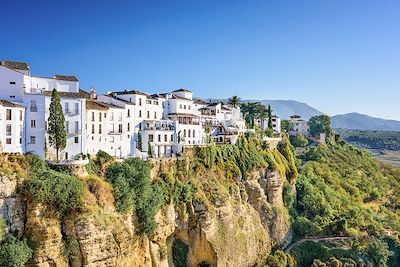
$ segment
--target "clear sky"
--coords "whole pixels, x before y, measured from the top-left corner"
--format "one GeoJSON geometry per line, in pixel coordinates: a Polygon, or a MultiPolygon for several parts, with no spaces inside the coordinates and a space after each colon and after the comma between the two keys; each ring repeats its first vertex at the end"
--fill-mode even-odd
{"type": "Polygon", "coordinates": [[[331,115],[355,111],[385,118],[400,119],[400,0],[309,0],[272,0],[254,1],[192,0],[176,1],[172,0],[114,1],[39,1],[3,1],[1,5],[0,27],[0,58],[28,62],[34,75],[73,74],[77,76],[83,89],[88,89],[92,84],[100,93],[110,90],[137,89],[149,92],[163,92],[183,87],[193,90],[196,96],[222,98],[237,95],[244,99],[292,99],[305,102],[331,115]]]}

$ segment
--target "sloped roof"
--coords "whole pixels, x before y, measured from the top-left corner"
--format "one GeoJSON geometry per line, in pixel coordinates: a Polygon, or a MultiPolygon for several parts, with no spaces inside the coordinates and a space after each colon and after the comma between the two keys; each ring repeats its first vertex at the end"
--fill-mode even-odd
{"type": "Polygon", "coordinates": [[[209,104],[203,100],[199,99],[195,99],[194,102],[196,104],[205,105],[209,104]]]}
{"type": "Polygon", "coordinates": [[[18,107],[23,108],[25,107],[21,104],[17,104],[19,103],[12,102],[5,100],[0,100],[0,105],[4,106],[5,107],[18,107]]]}
{"type": "Polygon", "coordinates": [[[54,78],[57,80],[72,81],[77,82],[78,80],[75,76],[69,75],[54,75],[54,78]]]}
{"type": "MultiPolygon", "coordinates": [[[[90,98],[90,95],[85,91],[81,89],[80,88],[78,93],[72,92],[59,92],[60,97],[69,98],[86,98],[86,99],[90,98]]],[[[45,91],[43,94],[46,96],[52,96],[52,91],[45,91]]]]}
{"type": "Polygon", "coordinates": [[[114,93],[110,93],[112,94],[105,95],[105,96],[116,99],[117,100],[126,104],[132,105],[136,105],[135,104],[129,101],[122,99],[116,96],[118,95],[114,93]]]}
{"type": "Polygon", "coordinates": [[[183,97],[173,94],[172,93],[171,99],[178,99],[192,101],[194,100],[187,98],[183,97]]]}
{"type": "Polygon", "coordinates": [[[168,117],[172,116],[185,117],[189,117],[198,118],[199,116],[193,114],[187,113],[170,113],[169,112],[168,117]]]}
{"type": "Polygon", "coordinates": [[[108,105],[107,105],[104,103],[96,101],[91,100],[87,100],[86,103],[86,109],[91,110],[108,110],[108,105]]]}
{"type": "Polygon", "coordinates": [[[192,93],[193,92],[187,89],[181,88],[173,91],[174,92],[188,92],[192,93]]]}
{"type": "Polygon", "coordinates": [[[149,94],[136,90],[126,90],[122,91],[117,91],[110,93],[113,94],[120,95],[135,94],[143,95],[147,96],[149,94]]]}
{"type": "Polygon", "coordinates": [[[6,60],[2,60],[1,62],[0,60],[0,65],[11,69],[25,70],[29,70],[29,66],[28,64],[24,62],[10,61],[6,60]]]}

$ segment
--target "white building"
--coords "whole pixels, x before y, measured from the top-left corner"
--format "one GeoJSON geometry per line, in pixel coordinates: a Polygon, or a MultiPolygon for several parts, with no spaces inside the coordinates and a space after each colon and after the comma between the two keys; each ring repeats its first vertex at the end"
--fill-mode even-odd
{"type": "Polygon", "coordinates": [[[302,117],[298,115],[292,115],[289,120],[290,126],[289,134],[292,135],[297,135],[301,134],[305,136],[308,136],[309,134],[309,127],[308,122],[300,118],[302,117]]]}
{"type": "MultiPolygon", "coordinates": [[[[272,128],[274,133],[276,134],[280,134],[281,132],[281,120],[278,116],[274,115],[272,117],[272,128]]],[[[266,119],[258,119],[257,118],[256,123],[260,128],[264,130],[268,129],[268,118],[264,118],[266,119]]]]}
{"type": "Polygon", "coordinates": [[[62,159],[71,159],[80,154],[85,152],[85,132],[82,126],[85,121],[85,109],[86,93],[79,89],[79,81],[73,76],[59,75],[49,78],[32,76],[29,67],[26,63],[6,61],[0,61],[0,99],[11,101],[18,103],[26,108],[25,117],[25,146],[22,153],[30,152],[34,153],[43,158],[47,156],[50,158],[55,158],[55,149],[51,147],[48,142],[47,127],[52,90],[55,89],[59,92],[64,113],[65,119],[65,127],[67,134],[67,145],[60,155],[62,159]]]}
{"type": "Polygon", "coordinates": [[[1,131],[0,136],[0,152],[17,153],[23,153],[24,149],[25,142],[24,137],[24,125],[25,107],[19,104],[11,102],[4,100],[0,100],[0,127],[1,131]]]}

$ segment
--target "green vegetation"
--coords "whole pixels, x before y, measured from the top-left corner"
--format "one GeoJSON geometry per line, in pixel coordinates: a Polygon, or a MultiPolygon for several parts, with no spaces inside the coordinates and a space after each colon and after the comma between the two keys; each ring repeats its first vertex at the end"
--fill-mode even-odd
{"type": "Polygon", "coordinates": [[[317,136],[322,133],[326,133],[327,135],[328,136],[331,131],[330,124],[330,117],[326,115],[318,115],[320,116],[315,116],[311,118],[310,118],[309,122],[310,130],[310,134],[313,136],[317,136]]]}
{"type": "Polygon", "coordinates": [[[142,132],[140,131],[139,130],[138,134],[137,149],[140,151],[142,151],[142,132]]]}
{"type": "Polygon", "coordinates": [[[21,241],[16,238],[12,236],[6,237],[6,223],[4,219],[0,218],[0,266],[9,267],[24,267],[26,262],[31,258],[33,251],[27,244],[26,240],[21,241]]]}
{"type": "Polygon", "coordinates": [[[106,171],[110,164],[114,163],[114,159],[112,156],[105,152],[101,150],[99,150],[94,159],[90,158],[89,165],[88,163],[87,169],[90,174],[98,175],[101,177],[103,177],[106,171]]]}
{"type": "Polygon", "coordinates": [[[292,146],[299,147],[306,147],[308,144],[309,143],[307,137],[306,139],[303,135],[299,134],[299,135],[292,136],[290,139],[292,144],[294,145],[292,146]]]}
{"type": "Polygon", "coordinates": [[[26,240],[21,241],[14,237],[10,237],[1,243],[0,248],[0,266],[5,267],[24,267],[26,262],[32,257],[33,250],[27,244],[26,240]]]}
{"type": "Polygon", "coordinates": [[[291,255],[286,253],[281,250],[277,250],[276,252],[268,256],[257,265],[259,267],[293,267],[297,266],[297,264],[295,258],[291,255]]]}
{"type": "Polygon", "coordinates": [[[65,249],[64,253],[67,258],[71,261],[72,261],[78,258],[80,254],[80,248],[78,238],[77,240],[76,236],[67,236],[64,245],[65,243],[65,249]]]}
{"type": "Polygon", "coordinates": [[[148,235],[152,234],[156,227],[156,223],[154,217],[157,212],[160,208],[163,202],[163,195],[160,187],[152,183],[150,177],[150,172],[151,166],[150,162],[136,158],[126,159],[124,162],[111,164],[106,173],[106,178],[114,186],[114,196],[116,203],[116,207],[119,212],[125,212],[134,211],[135,213],[142,232],[148,235]]]}
{"type": "Polygon", "coordinates": [[[173,260],[174,266],[179,267],[187,267],[188,265],[188,255],[189,249],[188,245],[181,241],[182,240],[176,239],[178,240],[174,240],[172,248],[173,260]]]}
{"type": "Polygon", "coordinates": [[[25,181],[24,185],[20,189],[20,193],[28,197],[32,198],[34,202],[46,205],[52,213],[59,217],[64,217],[70,214],[70,213],[80,211],[83,207],[82,200],[84,185],[77,177],[55,171],[48,169],[42,160],[36,156],[30,156],[28,159],[30,163],[31,171],[31,178],[25,181]]]}
{"type": "Polygon", "coordinates": [[[55,147],[56,152],[57,162],[59,159],[59,151],[65,148],[66,144],[66,139],[65,120],[60,98],[58,91],[55,89],[53,89],[51,99],[51,101],[49,109],[48,128],[49,141],[50,145],[55,147]]]}
{"type": "Polygon", "coordinates": [[[237,96],[232,96],[232,97],[228,99],[228,103],[235,107],[239,106],[240,102],[240,98],[237,96]]]}
{"type": "Polygon", "coordinates": [[[372,131],[350,130],[339,130],[340,137],[351,144],[362,148],[373,149],[377,149],[396,150],[396,151],[400,150],[400,132],[384,131],[372,131]]]}

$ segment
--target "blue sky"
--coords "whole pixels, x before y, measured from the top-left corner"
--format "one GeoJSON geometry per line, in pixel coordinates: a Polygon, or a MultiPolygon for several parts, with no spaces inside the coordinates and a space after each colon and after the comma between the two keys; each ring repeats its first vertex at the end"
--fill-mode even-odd
{"type": "Polygon", "coordinates": [[[29,62],[34,75],[44,76],[59,73],[76,75],[81,82],[81,87],[87,90],[91,84],[100,92],[132,88],[150,92],[163,92],[182,87],[192,89],[197,96],[225,98],[235,94],[244,99],[292,99],[305,102],[331,115],[356,111],[379,117],[400,119],[400,2],[395,0],[375,1],[365,0],[265,1],[204,0],[198,1],[144,0],[133,1],[4,1],[0,18],[1,31],[0,58],[29,62]]]}

